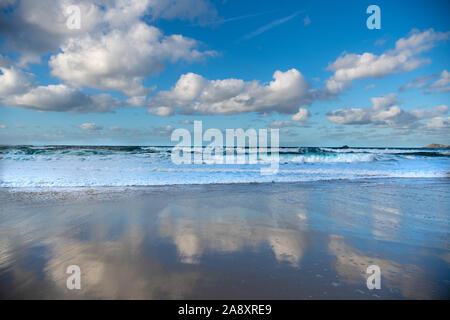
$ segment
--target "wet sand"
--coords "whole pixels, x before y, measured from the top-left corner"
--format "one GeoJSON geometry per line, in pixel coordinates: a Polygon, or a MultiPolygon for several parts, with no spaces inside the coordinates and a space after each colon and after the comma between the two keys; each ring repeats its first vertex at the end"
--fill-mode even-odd
{"type": "Polygon", "coordinates": [[[450,254],[449,245],[450,179],[375,179],[357,181],[333,181],[293,183],[177,186],[137,188],[63,189],[38,192],[4,188],[0,190],[0,299],[281,299],[450,299],[450,254]],[[81,270],[81,290],[66,289],[66,267],[77,264],[81,270]],[[378,265],[381,269],[381,290],[369,290],[366,285],[368,265],[378,265]]]}

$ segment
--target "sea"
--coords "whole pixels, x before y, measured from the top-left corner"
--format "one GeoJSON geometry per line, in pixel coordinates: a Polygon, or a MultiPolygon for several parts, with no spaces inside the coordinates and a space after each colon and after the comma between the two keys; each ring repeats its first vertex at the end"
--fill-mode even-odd
{"type": "MultiPolygon", "coordinates": [[[[347,147],[343,148],[323,147],[281,147],[276,150],[279,155],[279,163],[277,173],[268,175],[261,174],[261,168],[270,166],[266,158],[260,156],[259,150],[247,148],[240,150],[234,147],[233,152],[245,157],[256,153],[257,162],[249,165],[247,160],[240,164],[200,163],[176,164],[171,160],[172,146],[23,146],[0,146],[0,187],[18,188],[87,187],[156,186],[167,185],[258,183],[372,179],[387,178],[441,178],[450,177],[450,149],[404,148],[361,148],[347,147]]],[[[189,156],[194,156],[194,150],[189,156]]]]}

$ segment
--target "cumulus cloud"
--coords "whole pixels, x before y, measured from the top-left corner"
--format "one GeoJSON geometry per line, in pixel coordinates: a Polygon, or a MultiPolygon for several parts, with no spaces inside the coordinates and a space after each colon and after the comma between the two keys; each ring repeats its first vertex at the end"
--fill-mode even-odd
{"type": "Polygon", "coordinates": [[[143,87],[142,80],[147,76],[162,71],[166,61],[175,62],[180,60],[189,61],[196,61],[215,54],[213,51],[200,52],[195,48],[199,45],[195,40],[178,35],[164,36],[159,29],[141,22],[137,22],[126,29],[115,29],[108,33],[93,35],[87,34],[83,36],[69,39],[61,48],[62,52],[51,57],[49,64],[52,69],[51,74],[73,85],[82,86],[88,86],[96,89],[121,91],[129,96],[144,96],[149,93],[149,89],[143,87]]]}
{"type": "Polygon", "coordinates": [[[57,85],[39,86],[32,89],[28,92],[22,95],[11,97],[13,106],[34,109],[42,111],[66,111],[83,113],[88,112],[94,112],[99,113],[110,112],[111,110],[120,106],[120,101],[111,97],[110,95],[106,94],[89,95],[82,92],[77,89],[69,87],[63,84],[57,85]]]}
{"type": "Polygon", "coordinates": [[[309,119],[310,114],[308,110],[303,108],[299,108],[297,113],[293,114],[291,117],[291,121],[277,121],[271,122],[269,123],[269,127],[274,128],[281,128],[290,127],[301,126],[305,126],[306,121],[309,119]]]}
{"type": "MultiPolygon", "coordinates": [[[[135,96],[131,97],[126,100],[127,104],[131,106],[145,106],[147,98],[148,97],[144,95],[142,96],[135,96]]],[[[151,89],[147,89],[147,91],[152,91],[155,89],[153,88],[151,89]]]]}
{"type": "MultiPolygon", "coordinates": [[[[156,93],[152,98],[147,98],[154,90],[143,85],[143,80],[148,76],[162,71],[168,63],[199,61],[217,53],[213,51],[202,50],[199,41],[180,35],[164,35],[160,29],[143,22],[159,19],[183,19],[203,21],[216,18],[217,12],[208,0],[100,0],[92,1],[80,0],[75,3],[81,8],[82,23],[81,30],[67,29],[65,8],[73,3],[68,0],[0,0],[0,6],[10,8],[0,11],[0,33],[5,50],[21,54],[21,66],[31,62],[37,62],[43,54],[50,54],[49,65],[53,76],[62,79],[63,83],[43,86],[37,85],[33,76],[0,57],[0,104],[43,111],[88,112],[109,112],[124,105],[149,107],[149,113],[161,116],[169,116],[175,113],[188,114],[234,114],[255,112],[261,115],[275,112],[292,115],[289,124],[298,125],[308,120],[310,113],[302,107],[310,105],[317,100],[328,99],[338,94],[354,80],[364,78],[380,78],[389,74],[412,70],[427,62],[418,55],[449,37],[449,33],[436,32],[432,29],[422,32],[414,31],[407,37],[398,40],[394,49],[378,55],[370,53],[356,54],[344,54],[327,67],[334,73],[323,88],[315,90],[297,69],[274,72],[272,81],[264,83],[257,80],[249,81],[234,78],[211,80],[194,73],[183,73],[172,89],[156,93]],[[108,94],[87,94],[81,89],[85,86],[101,90],[118,91],[127,95],[126,101],[119,100],[108,94]]],[[[428,84],[431,92],[448,92],[448,73],[446,69],[438,80],[428,84]]],[[[252,37],[296,17],[301,12],[296,12],[289,16],[272,22],[247,36],[252,37]]],[[[359,122],[373,121],[364,111],[355,111],[352,116],[359,122]]],[[[383,111],[395,113],[396,108],[383,111]]]]}
{"type": "Polygon", "coordinates": [[[154,113],[155,115],[162,116],[169,116],[173,114],[174,112],[173,108],[164,106],[160,106],[162,107],[158,107],[150,112],[149,110],[149,113],[154,113]]]}
{"type": "MultiPolygon", "coordinates": [[[[329,65],[328,69],[334,71],[334,75],[328,80],[325,87],[315,90],[298,70],[276,71],[273,76],[274,80],[267,84],[262,84],[258,81],[247,81],[231,78],[227,79],[209,80],[197,74],[189,73],[182,75],[171,90],[158,92],[156,96],[149,100],[149,113],[164,116],[172,115],[176,112],[184,114],[235,114],[251,112],[257,112],[261,114],[276,112],[294,115],[290,120],[301,122],[308,119],[310,113],[305,109],[298,109],[302,106],[311,105],[314,101],[328,99],[337,95],[354,80],[362,78],[380,78],[389,74],[413,70],[427,61],[417,55],[435,46],[437,42],[447,39],[450,33],[435,32],[431,29],[423,32],[414,30],[408,37],[399,39],[396,43],[395,49],[386,52],[379,56],[369,53],[359,54],[345,54],[329,65]]],[[[350,122],[360,123],[372,121],[365,112],[357,110],[352,112],[344,111],[355,119],[350,122]]],[[[397,109],[393,107],[390,112],[395,113],[397,109]]],[[[336,116],[336,121],[345,121],[336,116]]]]}
{"type": "MultiPolygon", "coordinates": [[[[1,2],[2,7],[7,9],[0,11],[0,34],[4,50],[20,54],[20,61],[15,64],[0,56],[0,103],[7,106],[27,108],[45,111],[96,112],[106,112],[125,104],[135,106],[144,106],[148,96],[154,89],[143,86],[142,82],[145,77],[163,70],[167,63],[174,63],[180,60],[190,62],[202,60],[206,57],[215,55],[215,51],[200,51],[199,44],[196,40],[179,35],[165,35],[156,27],[150,26],[142,21],[144,15],[152,20],[163,18],[169,19],[178,18],[191,20],[202,17],[215,16],[215,9],[205,0],[171,1],[149,0],[99,0],[95,1],[79,0],[76,4],[81,10],[81,30],[71,29],[66,26],[67,18],[66,8],[74,3],[68,0],[18,0],[1,2]],[[49,61],[52,75],[64,81],[64,83],[46,86],[37,86],[32,75],[21,70],[28,62],[39,62],[41,56],[53,52],[49,61]],[[85,86],[101,90],[118,91],[130,96],[124,103],[106,94],[86,94],[81,90],[85,86]]],[[[171,110],[160,108],[156,112],[161,115],[169,115],[171,110]]]]}
{"type": "Polygon", "coordinates": [[[310,114],[308,110],[303,108],[299,108],[298,112],[292,116],[292,120],[294,121],[303,122],[309,119],[310,114]]]}
{"type": "Polygon", "coordinates": [[[149,112],[160,115],[168,115],[176,111],[183,114],[235,114],[251,112],[276,112],[288,114],[295,114],[297,121],[304,121],[308,114],[305,109],[298,109],[303,105],[309,105],[317,98],[316,93],[298,70],[292,69],[284,72],[276,70],[273,75],[273,80],[266,84],[262,84],[257,80],[247,82],[240,79],[209,80],[197,74],[189,73],[182,75],[171,90],[161,91],[149,101],[150,107],[149,112]]]}
{"type": "Polygon", "coordinates": [[[78,89],[70,87],[64,84],[41,86],[36,86],[32,80],[32,75],[24,72],[13,66],[9,68],[0,67],[0,104],[11,107],[17,107],[37,110],[42,111],[79,112],[77,113],[95,112],[99,113],[104,112],[110,112],[114,109],[122,105],[121,101],[106,94],[88,94],[84,93],[78,89]]]}
{"type": "Polygon", "coordinates": [[[327,69],[334,72],[333,76],[328,79],[326,83],[327,90],[331,93],[337,94],[343,91],[354,80],[366,78],[382,78],[388,75],[403,72],[407,72],[415,69],[424,64],[430,61],[422,58],[419,55],[435,46],[440,41],[447,40],[450,36],[450,32],[435,32],[432,28],[423,32],[414,29],[407,38],[401,38],[396,42],[395,49],[387,51],[381,55],[377,55],[367,52],[360,54],[343,53],[336,61],[330,63],[327,69]]]}
{"type": "Polygon", "coordinates": [[[102,22],[102,12],[101,7],[89,1],[81,0],[76,3],[81,10],[82,20],[82,27],[80,30],[67,28],[66,23],[67,18],[66,13],[66,8],[73,3],[67,0],[41,0],[39,1],[31,0],[8,1],[1,3],[5,6],[9,6],[12,10],[0,10],[0,35],[5,38],[5,50],[19,52],[21,55],[21,63],[26,64],[30,62],[40,62],[40,57],[45,54],[57,50],[60,44],[68,38],[75,35],[92,31],[95,28],[102,22]]]}
{"type": "Polygon", "coordinates": [[[430,119],[428,123],[434,124],[436,128],[440,115],[448,114],[448,107],[445,105],[436,106],[429,110],[420,109],[414,110],[405,110],[399,107],[395,94],[390,94],[384,96],[371,98],[372,106],[365,108],[347,108],[330,111],[326,114],[330,122],[347,125],[363,125],[372,124],[380,127],[403,128],[409,128],[423,126],[427,126],[420,120],[430,119]]]}
{"type": "Polygon", "coordinates": [[[69,29],[66,24],[68,18],[67,7],[74,4],[68,0],[23,0],[2,2],[2,6],[9,9],[0,11],[0,35],[4,40],[2,44],[6,52],[20,53],[19,65],[23,67],[32,62],[40,62],[41,56],[50,53],[59,52],[52,55],[49,62],[51,73],[71,86],[81,87],[86,86],[97,89],[119,91],[131,97],[129,103],[138,106],[153,89],[144,87],[141,82],[145,77],[162,71],[167,63],[174,63],[180,60],[190,62],[202,60],[206,57],[215,55],[215,51],[199,51],[199,44],[196,40],[179,35],[163,35],[159,29],[143,22],[142,18],[146,16],[153,20],[160,18],[202,19],[207,16],[215,17],[215,9],[205,0],[172,1],[150,0],[102,0],[92,1],[82,0],[75,2],[81,12],[81,29],[69,29]]]}
{"type": "Polygon", "coordinates": [[[103,128],[103,127],[94,123],[84,123],[80,125],[79,124],[79,128],[83,130],[90,131],[95,131],[102,130],[103,128]]]}
{"type": "Polygon", "coordinates": [[[67,0],[4,0],[0,2],[0,7],[5,7],[9,9],[0,11],[0,35],[5,37],[5,49],[20,52],[22,63],[39,62],[42,55],[56,51],[66,41],[72,37],[93,33],[104,32],[119,27],[125,27],[138,21],[142,16],[147,15],[153,20],[161,18],[168,19],[176,18],[193,20],[198,19],[202,21],[214,18],[217,13],[212,5],[206,0],[101,0],[92,1],[88,0],[79,0],[75,2],[67,0]],[[67,7],[76,4],[81,10],[81,29],[69,29],[66,25],[68,15],[66,11],[67,7]]]}
{"type": "Polygon", "coordinates": [[[31,88],[32,84],[30,78],[31,75],[26,73],[15,67],[13,66],[8,68],[4,67],[0,67],[0,101],[6,97],[27,92],[31,88]]]}

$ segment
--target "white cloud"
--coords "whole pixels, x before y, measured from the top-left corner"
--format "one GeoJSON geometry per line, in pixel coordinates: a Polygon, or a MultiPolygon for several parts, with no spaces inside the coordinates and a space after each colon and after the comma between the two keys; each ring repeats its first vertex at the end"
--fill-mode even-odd
{"type": "Polygon", "coordinates": [[[6,97],[17,94],[25,93],[31,88],[32,84],[30,78],[30,74],[25,73],[19,69],[13,66],[8,68],[0,66],[0,101],[6,97]]]}
{"type": "Polygon", "coordinates": [[[67,28],[66,23],[65,8],[73,3],[67,0],[23,0],[19,1],[8,1],[14,3],[11,7],[13,10],[0,11],[0,34],[5,37],[5,49],[21,53],[21,63],[26,64],[30,62],[40,62],[40,57],[44,54],[57,50],[60,44],[66,39],[72,36],[83,33],[90,32],[100,24],[102,20],[102,11],[100,7],[86,0],[81,0],[76,3],[80,8],[82,17],[82,27],[80,30],[67,28]]]}
{"type": "Polygon", "coordinates": [[[303,122],[309,119],[310,114],[308,110],[303,108],[299,108],[298,112],[297,113],[293,115],[291,119],[294,121],[303,122]]]}
{"type": "Polygon", "coordinates": [[[24,66],[31,62],[39,62],[42,55],[54,52],[59,52],[50,57],[51,74],[63,80],[68,84],[77,87],[87,86],[95,89],[120,91],[131,97],[130,104],[138,105],[141,97],[149,94],[154,88],[144,88],[142,81],[145,77],[162,71],[167,63],[182,61],[193,62],[215,55],[215,51],[202,51],[198,49],[199,43],[195,40],[178,34],[165,36],[158,28],[148,25],[142,21],[144,14],[154,20],[160,18],[172,19],[177,18],[193,20],[197,18],[216,17],[215,9],[205,0],[170,1],[152,0],[98,0],[94,2],[83,0],[75,2],[81,12],[81,29],[71,29],[66,26],[67,18],[66,8],[73,2],[68,0],[21,0],[7,3],[13,5],[6,11],[0,11],[0,34],[3,38],[5,51],[20,53],[19,65],[24,66]]]}
{"type": "Polygon", "coordinates": [[[370,98],[371,101],[373,105],[374,110],[382,110],[399,102],[396,99],[396,95],[394,94],[389,94],[380,97],[376,97],[370,98]]]}
{"type": "Polygon", "coordinates": [[[88,95],[76,89],[67,86],[63,84],[58,85],[40,86],[32,89],[23,95],[12,97],[13,105],[26,108],[34,109],[42,111],[58,111],[83,112],[99,112],[97,113],[109,112],[113,109],[120,106],[120,102],[109,95],[105,94],[88,95]]]}
{"type": "Polygon", "coordinates": [[[418,88],[423,89],[423,93],[439,93],[450,92],[450,74],[447,70],[443,70],[440,74],[438,73],[425,76],[421,76],[414,79],[405,85],[398,89],[400,92],[405,91],[412,88],[418,88]]]}
{"type": "Polygon", "coordinates": [[[365,78],[382,78],[388,75],[403,72],[411,71],[428,62],[430,60],[419,58],[419,54],[432,48],[438,42],[449,38],[450,32],[435,32],[432,28],[423,32],[413,30],[408,38],[402,38],[397,41],[394,49],[379,55],[367,52],[362,54],[351,54],[345,53],[328,66],[328,70],[334,71],[334,75],[326,81],[326,86],[329,92],[336,94],[341,92],[355,80],[365,78]]]}
{"type": "Polygon", "coordinates": [[[79,126],[80,129],[88,131],[93,131],[102,130],[103,128],[103,127],[94,123],[84,123],[79,126]]]}
{"type": "Polygon", "coordinates": [[[444,70],[441,74],[439,78],[439,79],[434,82],[432,82],[427,88],[429,93],[430,92],[439,92],[441,93],[446,92],[450,92],[450,73],[446,70],[444,70]]]}
{"type": "Polygon", "coordinates": [[[109,112],[122,105],[121,101],[106,94],[86,94],[79,90],[63,84],[43,86],[35,86],[32,80],[32,75],[24,72],[13,66],[9,68],[4,68],[0,67],[0,104],[11,107],[16,107],[32,109],[43,111],[50,111],[87,112],[109,112]]]}
{"type": "MultiPolygon", "coordinates": [[[[127,104],[131,105],[132,106],[145,106],[147,98],[148,97],[144,95],[142,96],[135,96],[131,97],[126,100],[127,104]]],[[[155,89],[153,88],[150,90],[152,91],[155,89]]]]}
{"type": "MultiPolygon", "coordinates": [[[[341,124],[364,125],[371,124],[381,127],[404,128],[409,128],[423,126],[421,120],[428,119],[433,119],[441,115],[448,113],[448,107],[445,105],[436,106],[429,110],[417,109],[419,110],[405,110],[399,107],[397,103],[395,94],[391,94],[380,97],[371,98],[372,106],[365,108],[347,108],[330,111],[326,114],[330,122],[341,124]]],[[[434,121],[438,120],[430,120],[434,121]]]]}
{"type": "Polygon", "coordinates": [[[308,110],[303,108],[298,108],[298,112],[292,115],[291,118],[292,121],[276,121],[269,123],[269,126],[273,128],[293,127],[296,126],[304,126],[305,122],[309,119],[310,114],[308,110]]]}
{"type": "Polygon", "coordinates": [[[175,18],[204,21],[215,18],[217,14],[214,7],[206,0],[98,0],[94,2],[90,0],[79,0],[75,2],[68,0],[23,0],[19,1],[9,0],[2,0],[1,6],[10,6],[10,10],[0,11],[0,35],[5,36],[6,49],[21,53],[21,63],[39,62],[41,55],[56,51],[61,45],[71,37],[107,31],[119,27],[124,28],[139,21],[140,18],[146,14],[153,20],[162,18],[167,19],[175,19],[175,18]],[[67,18],[66,7],[76,4],[81,10],[81,29],[69,29],[66,25],[67,18]]]}
{"type": "Polygon", "coordinates": [[[399,54],[404,54],[408,56],[416,55],[422,52],[426,51],[430,49],[436,45],[438,41],[446,40],[450,37],[450,32],[436,32],[432,29],[429,29],[421,33],[418,29],[413,29],[410,34],[408,38],[401,38],[396,42],[395,47],[394,53],[399,54]]]}
{"type": "MultiPolygon", "coordinates": [[[[285,72],[275,71],[273,75],[273,80],[266,84],[262,84],[256,80],[247,82],[240,79],[209,80],[197,74],[189,73],[182,75],[172,89],[168,91],[161,91],[149,101],[150,107],[149,112],[164,115],[169,114],[169,110],[187,114],[233,114],[253,112],[261,113],[274,111],[287,114],[293,114],[299,111],[299,107],[303,105],[309,105],[317,98],[316,93],[298,70],[292,69],[285,72]]],[[[304,110],[295,117],[300,119],[305,116],[304,110]]]]}
{"type": "Polygon", "coordinates": [[[169,107],[161,106],[156,108],[153,113],[156,115],[161,116],[169,116],[173,114],[174,113],[173,109],[169,107]]]}
{"type": "Polygon", "coordinates": [[[211,51],[201,52],[196,49],[198,45],[197,41],[178,35],[164,36],[159,29],[141,22],[137,22],[125,30],[116,29],[106,34],[88,35],[69,39],[61,48],[62,52],[51,57],[49,64],[52,69],[51,74],[73,85],[81,86],[85,85],[93,88],[107,90],[118,90],[130,96],[142,96],[149,94],[149,89],[142,86],[142,80],[147,76],[162,71],[166,61],[175,62],[180,60],[189,61],[196,61],[215,54],[211,51]]]}
{"type": "MultiPolygon", "coordinates": [[[[214,15],[214,10],[206,0],[184,1],[136,0],[99,0],[94,3],[86,0],[80,0],[75,4],[81,8],[82,21],[80,31],[67,28],[65,10],[72,2],[68,0],[8,1],[12,7],[6,11],[0,11],[0,34],[3,38],[5,50],[21,53],[20,66],[29,62],[38,62],[41,55],[57,51],[50,59],[51,74],[65,81],[65,83],[46,86],[36,86],[31,75],[22,71],[0,56],[0,103],[7,106],[27,108],[45,111],[106,112],[125,104],[136,106],[145,106],[147,96],[155,89],[142,86],[143,79],[164,69],[165,64],[180,61],[192,62],[201,60],[208,56],[215,55],[215,51],[200,51],[196,40],[179,35],[164,36],[160,30],[141,21],[142,17],[147,13],[153,19],[162,18],[173,18],[192,19],[210,14],[214,15]],[[125,103],[106,94],[100,95],[82,93],[82,86],[103,90],[119,91],[129,96],[125,103]]],[[[170,114],[170,110],[161,107],[157,114],[166,115],[170,114]]]]}
{"type": "Polygon", "coordinates": [[[104,13],[103,20],[108,22],[108,23],[111,28],[124,27],[128,25],[137,21],[141,17],[149,11],[149,6],[152,1],[150,0],[110,0],[109,2],[105,2],[106,8],[104,13]]]}
{"type": "Polygon", "coordinates": [[[425,124],[424,129],[434,131],[434,130],[438,131],[445,130],[450,130],[450,117],[436,117],[429,119],[425,124]]]}
{"type": "Polygon", "coordinates": [[[7,126],[3,124],[1,124],[0,127],[0,129],[7,129],[7,126]]]}

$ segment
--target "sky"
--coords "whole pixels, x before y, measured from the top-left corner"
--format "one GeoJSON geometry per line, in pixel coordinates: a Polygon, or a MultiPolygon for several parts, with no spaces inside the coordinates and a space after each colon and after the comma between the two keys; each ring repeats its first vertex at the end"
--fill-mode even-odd
{"type": "Polygon", "coordinates": [[[66,144],[99,145],[173,145],[169,137],[175,128],[193,130],[193,120],[202,120],[204,129],[250,129],[279,128],[281,146],[331,146],[416,147],[431,143],[450,144],[450,49],[449,1],[356,1],[182,0],[40,0],[0,0],[0,144],[26,144],[43,145],[66,144]],[[366,21],[372,15],[365,10],[375,3],[380,9],[380,29],[368,29],[366,21]]]}

